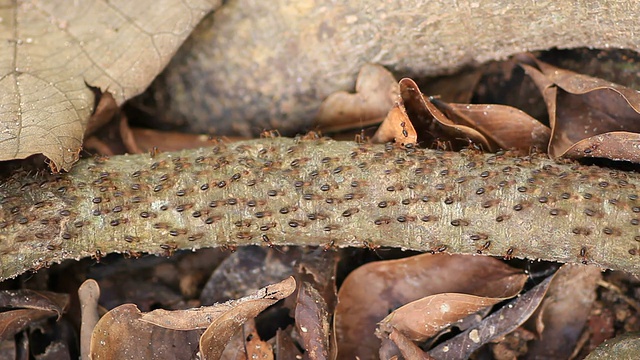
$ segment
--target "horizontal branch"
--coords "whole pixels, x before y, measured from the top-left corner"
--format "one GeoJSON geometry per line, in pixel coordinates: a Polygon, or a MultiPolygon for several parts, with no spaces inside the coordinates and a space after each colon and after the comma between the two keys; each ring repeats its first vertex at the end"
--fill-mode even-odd
{"type": "Polygon", "coordinates": [[[169,254],[176,250],[247,245],[289,245],[393,247],[423,251],[504,256],[574,263],[581,262],[640,274],[640,202],[638,198],[639,174],[574,164],[558,164],[540,156],[522,158],[466,152],[454,153],[325,140],[311,141],[277,138],[255,140],[180,152],[99,158],[80,161],[70,174],[58,175],[17,173],[0,185],[0,280],[67,259],[103,255],[114,252],[136,255],[140,253],[169,254]]]}

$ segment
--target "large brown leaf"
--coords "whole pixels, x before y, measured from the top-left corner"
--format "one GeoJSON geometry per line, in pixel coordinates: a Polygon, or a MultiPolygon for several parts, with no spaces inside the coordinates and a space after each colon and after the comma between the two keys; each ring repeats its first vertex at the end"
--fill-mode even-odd
{"type": "Polygon", "coordinates": [[[467,359],[473,352],[486,343],[509,333],[526,321],[537,308],[547,292],[554,275],[552,275],[533,288],[522,295],[512,300],[507,304],[475,326],[469,328],[460,334],[432,349],[429,354],[435,358],[440,359],[467,359]]]}
{"type": "Polygon", "coordinates": [[[350,273],[340,288],[334,319],[339,348],[339,358],[353,358],[357,356],[361,359],[377,358],[381,341],[374,336],[376,324],[393,310],[409,302],[438,293],[453,292],[492,297],[510,297],[521,288],[527,276],[516,270],[493,258],[468,256],[423,254],[404,259],[369,263],[350,273]]]}
{"type": "Polygon", "coordinates": [[[186,2],[175,0],[147,1],[100,1],[96,0],[58,1],[21,0],[1,2],[0,10],[0,78],[0,160],[18,159],[41,153],[49,158],[53,169],[68,169],[77,160],[87,122],[93,110],[95,96],[87,85],[111,92],[119,105],[144,90],[155,76],[161,71],[193,28],[206,13],[221,3],[217,0],[198,0],[186,2]]]}
{"type": "Polygon", "coordinates": [[[635,90],[601,79],[579,74],[547,64],[528,55],[520,55],[519,59],[523,68],[536,83],[546,102],[552,134],[548,149],[549,155],[554,158],[565,156],[574,158],[589,157],[603,157],[615,160],[640,161],[637,150],[640,145],[640,94],[635,90]]]}

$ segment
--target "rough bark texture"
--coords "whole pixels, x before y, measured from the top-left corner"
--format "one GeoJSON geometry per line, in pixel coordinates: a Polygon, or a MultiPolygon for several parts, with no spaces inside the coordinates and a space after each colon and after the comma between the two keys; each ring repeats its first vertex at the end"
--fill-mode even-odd
{"type": "Polygon", "coordinates": [[[332,92],[353,89],[357,73],[364,63],[371,62],[386,66],[396,74],[422,77],[450,72],[472,63],[505,58],[512,54],[530,50],[579,47],[640,49],[636,34],[640,33],[639,8],[634,0],[582,1],[473,1],[417,0],[410,2],[363,0],[330,3],[316,0],[278,0],[272,1],[234,0],[227,3],[201,23],[154,85],[146,101],[157,101],[159,118],[191,124],[194,131],[255,135],[265,129],[275,128],[284,133],[308,129],[321,101],[332,92]]]}
{"type": "Polygon", "coordinates": [[[292,244],[328,246],[387,246],[426,251],[522,257],[575,263],[584,262],[640,274],[640,189],[639,174],[573,164],[560,165],[541,157],[515,158],[507,156],[397,149],[390,145],[364,145],[326,140],[308,142],[278,137],[173,153],[127,156],[82,161],[67,175],[37,175],[18,173],[0,185],[0,280],[65,259],[117,252],[134,255],[140,252],[167,254],[175,250],[217,246],[292,244]]]}

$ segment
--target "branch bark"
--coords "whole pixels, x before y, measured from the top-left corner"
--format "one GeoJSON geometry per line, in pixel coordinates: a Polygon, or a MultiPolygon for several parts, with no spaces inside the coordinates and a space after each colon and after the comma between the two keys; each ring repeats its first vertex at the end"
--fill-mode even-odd
{"type": "Polygon", "coordinates": [[[574,263],[587,263],[640,274],[640,199],[640,174],[569,164],[557,164],[541,156],[521,157],[396,148],[391,145],[365,145],[327,140],[311,141],[276,138],[256,140],[152,156],[147,154],[83,160],[67,175],[17,173],[0,185],[0,280],[65,259],[104,255],[110,252],[168,254],[178,249],[248,245],[290,245],[394,247],[424,251],[520,257],[574,263]]]}

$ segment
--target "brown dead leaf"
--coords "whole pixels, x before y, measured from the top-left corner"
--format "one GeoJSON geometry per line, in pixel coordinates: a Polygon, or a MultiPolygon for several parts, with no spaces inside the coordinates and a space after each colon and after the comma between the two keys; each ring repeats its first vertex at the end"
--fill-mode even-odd
{"type": "Polygon", "coordinates": [[[525,322],[538,307],[545,295],[554,276],[552,275],[530,290],[516,298],[486,318],[479,324],[468,329],[451,339],[440,344],[428,352],[434,358],[446,360],[466,359],[476,350],[485,344],[506,334],[511,332],[525,322]]]}
{"type": "Polygon", "coordinates": [[[444,114],[431,102],[429,98],[423,96],[416,83],[412,79],[405,78],[400,81],[400,92],[403,105],[412,125],[416,130],[418,138],[418,142],[427,147],[436,146],[444,150],[457,150],[468,147],[470,142],[476,144],[487,151],[493,151],[497,150],[497,146],[478,131],[466,125],[459,125],[455,123],[444,114]]]}
{"type": "Polygon", "coordinates": [[[596,296],[597,282],[602,279],[601,270],[595,266],[573,265],[566,264],[559,269],[551,284],[545,299],[531,319],[536,319],[544,327],[538,329],[539,339],[529,343],[529,350],[523,359],[560,358],[569,358],[574,350],[577,341],[583,331],[596,296]]]}
{"type": "MultiPolygon", "coordinates": [[[[496,304],[509,298],[491,298],[458,293],[443,293],[429,296],[409,303],[395,310],[379,323],[379,328],[376,333],[378,337],[386,337],[394,329],[401,332],[405,336],[414,341],[420,342],[432,337],[452,324],[482,309],[496,304]]],[[[520,289],[513,289],[518,291],[508,297],[516,296],[520,289]]]]}
{"type": "Polygon", "coordinates": [[[273,349],[270,343],[263,341],[260,337],[256,328],[255,319],[249,319],[243,326],[243,337],[245,340],[246,359],[267,360],[274,360],[274,354],[273,349]]]}
{"type": "Polygon", "coordinates": [[[203,359],[219,359],[227,343],[236,332],[248,319],[256,317],[262,311],[276,302],[289,296],[296,290],[296,283],[293,277],[289,278],[277,284],[271,285],[259,290],[257,294],[232,302],[235,306],[213,320],[211,324],[203,334],[200,340],[200,350],[203,359]]]}
{"type": "Polygon", "coordinates": [[[385,116],[393,106],[399,95],[398,83],[392,74],[382,66],[374,64],[365,64],[359,72],[356,83],[356,93],[352,94],[342,91],[331,94],[322,102],[315,119],[317,127],[324,132],[335,132],[353,128],[360,128],[374,124],[380,123],[385,116]]]}
{"type": "MultiPolygon", "coordinates": [[[[211,146],[214,142],[208,135],[190,134],[175,132],[130,127],[126,116],[122,115],[94,130],[93,133],[85,138],[84,147],[88,152],[111,156],[125,153],[134,154],[155,151],[174,151],[192,148],[211,146]]],[[[226,139],[232,141],[236,139],[226,139]]]]}
{"type": "Polygon", "coordinates": [[[496,259],[485,257],[439,254],[440,255],[423,254],[403,259],[369,263],[353,271],[345,280],[340,289],[334,319],[340,358],[353,358],[358,355],[363,360],[377,357],[380,340],[374,336],[376,324],[393,310],[409,302],[438,293],[453,292],[492,297],[505,297],[520,290],[526,280],[527,276],[496,259]]]}
{"type": "MultiPolygon", "coordinates": [[[[135,143],[135,147],[139,149],[143,152],[149,151],[155,148],[162,152],[169,151],[173,151],[185,149],[212,146],[213,142],[208,135],[198,134],[190,134],[177,132],[161,131],[151,129],[137,128],[131,128],[132,135],[131,136],[135,143]]],[[[231,141],[241,140],[238,138],[226,138],[231,141]]]]}
{"type": "Polygon", "coordinates": [[[446,116],[457,124],[469,126],[479,131],[498,147],[507,150],[517,150],[519,154],[528,154],[534,149],[545,150],[549,143],[550,129],[521,110],[506,105],[464,104],[446,103],[437,99],[432,99],[432,103],[440,109],[446,116]]]}
{"type": "MultiPolygon", "coordinates": [[[[252,310],[253,305],[246,305],[257,300],[268,300],[277,298],[279,300],[280,292],[286,292],[291,284],[285,280],[285,283],[271,285],[259,290],[257,294],[219,304],[184,310],[171,310],[157,309],[144,314],[139,319],[164,328],[175,330],[187,330],[204,329],[210,326],[211,322],[231,311],[235,311],[239,307],[247,307],[252,310]]],[[[292,280],[293,284],[296,282],[292,280]]]]}
{"type": "Polygon", "coordinates": [[[295,312],[296,327],[302,339],[302,344],[305,351],[305,357],[320,360],[329,358],[329,343],[330,330],[329,315],[326,303],[318,291],[308,283],[305,282],[300,285],[295,312]]]}
{"type": "Polygon", "coordinates": [[[338,262],[340,258],[337,251],[327,251],[321,247],[316,249],[304,251],[296,266],[297,278],[300,283],[305,282],[317,289],[318,293],[322,296],[323,301],[325,301],[328,312],[333,314],[337,300],[336,274],[338,262]]]}
{"type": "Polygon", "coordinates": [[[10,290],[0,291],[0,308],[23,308],[48,311],[60,318],[69,304],[69,295],[47,291],[39,291],[27,289],[21,290],[10,290]]]}
{"type": "Polygon", "coordinates": [[[255,294],[241,299],[210,307],[180,311],[153,311],[143,315],[134,304],[122,305],[112,310],[102,317],[94,329],[91,345],[91,359],[150,358],[192,358],[199,348],[204,359],[218,359],[228,342],[246,320],[253,318],[267,307],[289,295],[295,290],[295,280],[291,277],[279,283],[268,286],[260,290],[255,294]],[[200,340],[198,349],[198,338],[205,325],[209,325],[200,340]],[[212,311],[222,308],[223,312],[212,311]]]}
{"type": "Polygon", "coordinates": [[[372,143],[379,143],[396,142],[403,146],[409,144],[417,144],[417,134],[407,114],[405,107],[401,104],[396,104],[388,113],[385,119],[380,125],[371,139],[372,143]]]}
{"type": "Polygon", "coordinates": [[[66,310],[69,304],[69,295],[45,291],[26,290],[10,290],[0,291],[0,309],[8,310],[0,313],[0,341],[10,338],[35,322],[55,316],[59,319],[66,310]]]}
{"type": "Polygon", "coordinates": [[[103,316],[94,329],[90,346],[91,360],[104,359],[191,359],[198,350],[198,339],[201,331],[197,330],[191,331],[176,331],[160,327],[144,321],[140,321],[142,314],[134,304],[124,304],[113,309],[103,316]]]}
{"type": "Polygon", "coordinates": [[[640,110],[640,92],[601,79],[579,74],[552,66],[525,54],[518,57],[520,64],[537,85],[546,102],[551,128],[551,139],[548,150],[551,157],[558,158],[563,156],[594,157],[594,150],[598,150],[603,140],[593,137],[609,133],[608,142],[605,147],[595,152],[598,156],[605,156],[610,159],[640,162],[640,157],[637,148],[640,143],[640,110]]]}
{"type": "Polygon", "coordinates": [[[111,93],[107,91],[103,92],[98,88],[91,87],[91,89],[94,93],[96,100],[96,106],[87,124],[87,127],[85,131],[85,137],[91,135],[100,128],[104,126],[115,119],[119,111],[119,107],[111,93]]]}
{"type": "Polygon", "coordinates": [[[46,310],[32,309],[18,309],[0,313],[0,341],[11,338],[16,334],[26,328],[30,325],[38,321],[54,316],[55,312],[46,310]]]}
{"type": "Polygon", "coordinates": [[[640,134],[636,133],[616,131],[598,135],[579,141],[567,149],[564,155],[565,157],[578,159],[584,157],[594,157],[605,158],[613,160],[626,160],[636,162],[640,162],[637,154],[640,147],[640,134]]]}
{"type": "Polygon", "coordinates": [[[234,308],[234,303],[226,303],[183,310],[170,310],[158,309],[142,314],[140,320],[146,322],[165,328],[173,330],[186,330],[205,329],[210,325],[212,320],[220,316],[226,312],[234,308]]]}

